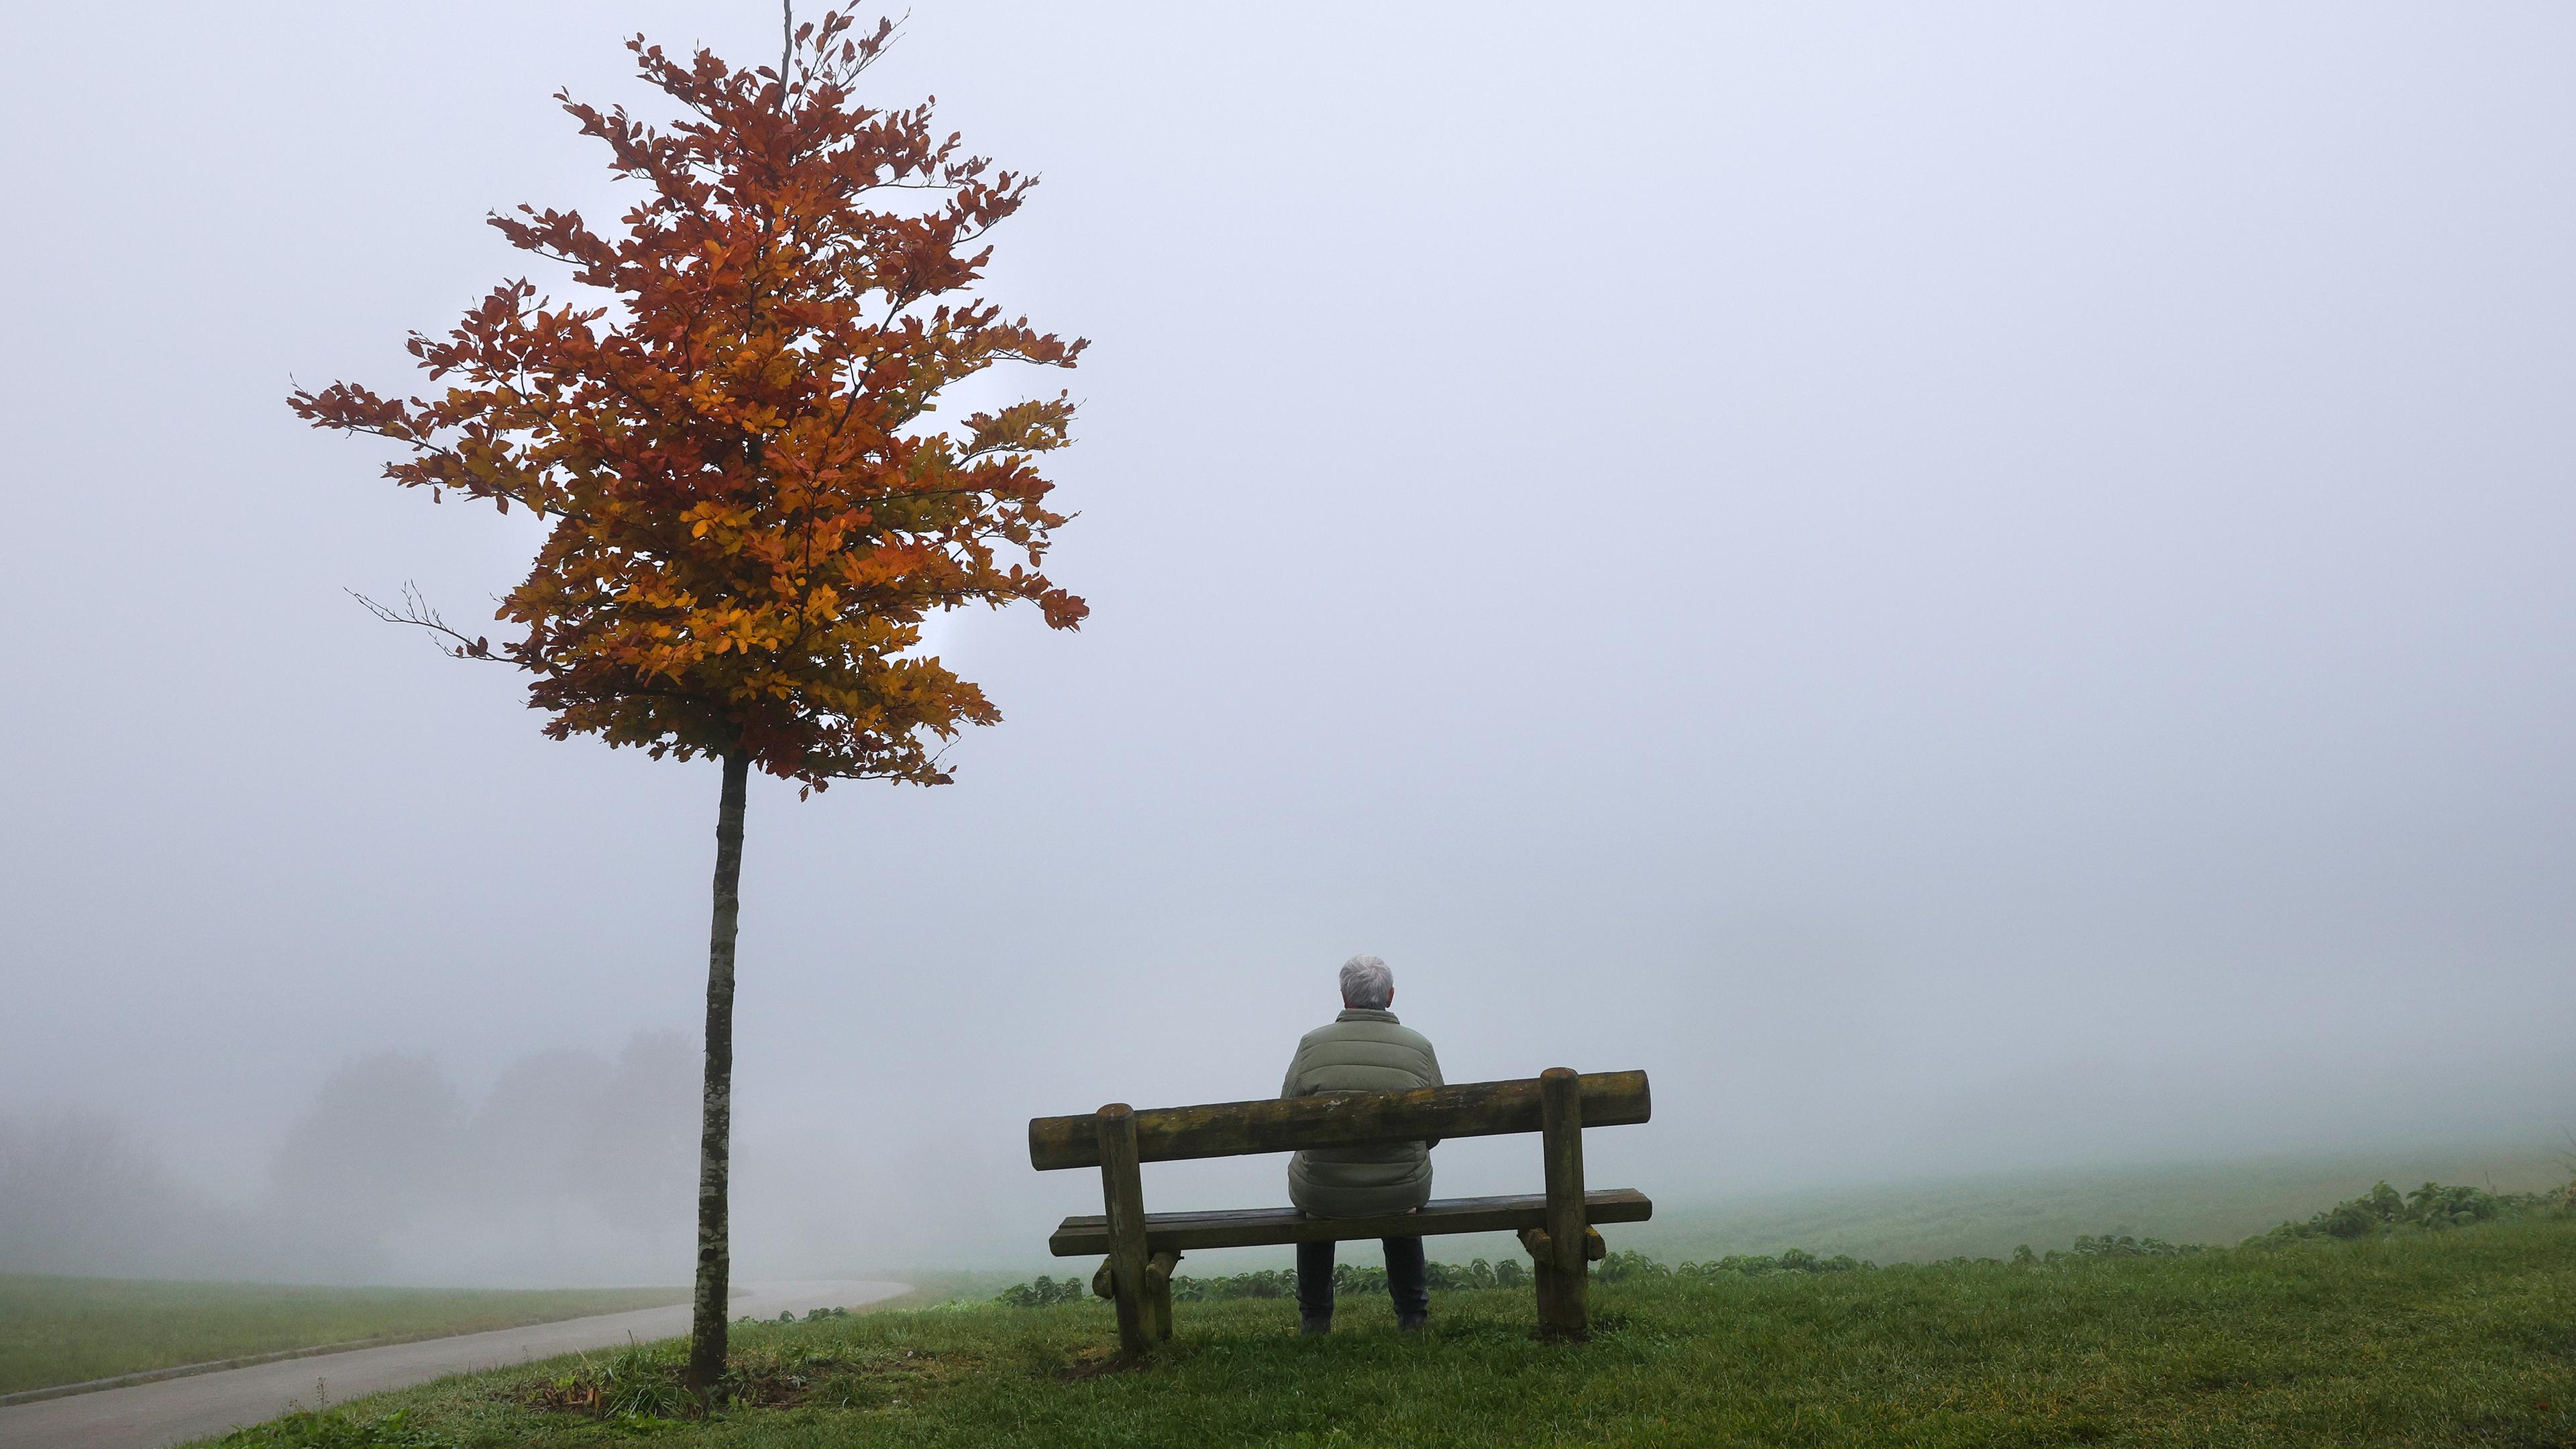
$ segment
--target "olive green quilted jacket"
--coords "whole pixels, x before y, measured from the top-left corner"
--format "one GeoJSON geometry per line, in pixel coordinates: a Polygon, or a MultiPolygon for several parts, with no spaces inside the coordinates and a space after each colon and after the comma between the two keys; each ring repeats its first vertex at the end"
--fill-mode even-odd
{"type": "MultiPolygon", "coordinates": [[[[1300,1041],[1281,1090],[1283,1099],[1328,1093],[1407,1090],[1444,1084],[1432,1045],[1386,1010],[1347,1007],[1329,1024],[1306,1034],[1300,1041]]],[[[1295,1153],[1288,1168],[1291,1202],[1302,1211],[1317,1217],[1358,1217],[1409,1211],[1429,1200],[1432,1176],[1427,1143],[1403,1143],[1359,1148],[1315,1149],[1295,1153]]]]}

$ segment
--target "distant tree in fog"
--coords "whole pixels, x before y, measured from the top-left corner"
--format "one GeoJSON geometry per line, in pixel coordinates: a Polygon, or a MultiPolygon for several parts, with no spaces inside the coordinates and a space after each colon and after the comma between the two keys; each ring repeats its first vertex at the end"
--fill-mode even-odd
{"type": "Polygon", "coordinates": [[[123,1124],[99,1112],[68,1108],[0,1116],[0,1271],[124,1276],[143,1275],[190,1276],[242,1264],[254,1250],[237,1219],[174,1182],[157,1158],[123,1124]]]}
{"type": "Polygon", "coordinates": [[[544,1051],[507,1067],[471,1111],[453,1081],[428,1057],[386,1053],[348,1062],[323,1079],[271,1157],[264,1203],[222,1202],[174,1178],[153,1146],[112,1115],[72,1107],[0,1114],[0,1271],[322,1282],[416,1281],[557,1284],[648,1281],[680,1246],[690,1215],[696,1155],[687,1107],[698,1091],[697,1062],[682,1033],[638,1034],[614,1058],[583,1050],[544,1051]]]}
{"type": "Polygon", "coordinates": [[[271,1198],[262,1218],[284,1228],[281,1272],[299,1279],[510,1282],[631,1281],[654,1274],[642,1247],[677,1248],[675,1230],[688,1222],[695,1157],[686,1108],[698,1090],[695,1061],[683,1035],[662,1033],[636,1036],[615,1059],[575,1048],[539,1052],[507,1066],[471,1110],[453,1082],[429,1058],[388,1053],[349,1062],[326,1078],[271,1162],[271,1198]]]}
{"type": "Polygon", "coordinates": [[[612,233],[550,208],[491,219],[513,245],[555,263],[613,305],[553,304],[524,279],[502,282],[444,338],[413,334],[409,349],[440,387],[431,400],[389,398],[344,381],[290,400],[312,424],[390,439],[408,451],[384,471],[397,484],[528,509],[552,525],[529,576],[503,599],[497,618],[521,631],[498,644],[452,627],[413,593],[380,616],[433,629],[454,655],[521,668],[554,739],[580,734],[722,766],[707,993],[691,1387],[707,1392],[722,1376],[727,1322],[732,1015],[746,774],[755,767],[816,792],[843,778],[946,783],[936,744],[1000,716],[978,687],[918,650],[930,611],[1031,602],[1051,627],[1076,628],[1088,607],[1039,571],[1059,515],[1034,457],[1066,444],[1074,406],[1062,393],[928,425],[943,389],[1005,360],[1069,367],[1084,345],[1039,332],[971,294],[991,253],[983,238],[1022,204],[1035,178],[992,170],[933,129],[929,105],[887,111],[859,103],[853,89],[894,33],[889,21],[863,36],[838,12],[798,29],[789,12],[777,69],[736,70],[702,49],[686,65],[635,38],[641,75],[688,112],[667,132],[559,95],[567,111],[612,151],[611,170],[643,191],[612,233]]]}
{"type": "Polygon", "coordinates": [[[296,1277],[350,1280],[378,1277],[385,1269],[384,1228],[429,1207],[454,1201],[465,1111],[457,1090],[429,1057],[384,1053],[349,1062],[327,1076],[271,1161],[274,1219],[294,1226],[303,1260],[292,1266],[296,1277]]]}
{"type": "Polygon", "coordinates": [[[139,1237],[138,1226],[169,1189],[157,1166],[113,1121],[92,1113],[65,1111],[26,1118],[0,1118],[0,1268],[23,1272],[94,1272],[139,1237]]]}
{"type": "Polygon", "coordinates": [[[621,1052],[600,1092],[586,1105],[567,1156],[575,1191],[611,1222],[635,1232],[650,1232],[667,1220],[669,1207],[689,1204],[696,1166],[686,1125],[699,1083],[690,1045],[679,1032],[634,1037],[621,1052]]]}
{"type": "Polygon", "coordinates": [[[504,1071],[465,1128],[467,1174],[492,1186],[486,1197],[508,1197],[573,1206],[630,1232],[651,1233],[665,1225],[675,1207],[685,1215],[695,1166],[685,1123],[699,1084],[687,1041],[676,1032],[636,1036],[614,1062],[587,1051],[553,1051],[526,1058],[504,1071]]]}

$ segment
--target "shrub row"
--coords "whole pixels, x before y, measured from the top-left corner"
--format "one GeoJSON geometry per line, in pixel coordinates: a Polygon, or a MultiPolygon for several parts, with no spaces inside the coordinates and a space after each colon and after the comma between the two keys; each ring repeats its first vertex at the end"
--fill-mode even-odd
{"type": "Polygon", "coordinates": [[[2474,1187],[2427,1182],[2402,1196],[2383,1180],[2369,1192],[2317,1214],[2304,1223],[2284,1222],[2271,1231],[2246,1240],[2246,1246],[2262,1246],[2320,1237],[2353,1239],[2403,1231],[2433,1231],[2539,1210],[2567,1207],[2576,1200],[2576,1184],[2555,1193],[2498,1194],[2474,1187]]]}
{"type": "MultiPolygon", "coordinates": [[[[1212,1277],[1175,1276],[1171,1285],[1175,1302],[1201,1302],[1249,1298],[1292,1298],[1296,1290],[1296,1273],[1290,1268],[1212,1277]]],[[[1453,1291],[1526,1286],[1530,1280],[1528,1267],[1515,1259],[1493,1264],[1481,1258],[1464,1265],[1430,1262],[1426,1266],[1430,1286],[1436,1290],[1453,1291]]],[[[1091,1295],[1088,1281],[1073,1277],[1059,1279],[1043,1275],[1030,1282],[1012,1285],[996,1295],[995,1302],[1011,1307],[1040,1307],[1087,1300],[1091,1295]]],[[[1334,1275],[1336,1295],[1383,1293],[1388,1286],[1384,1267],[1344,1263],[1336,1263],[1334,1275]]]]}

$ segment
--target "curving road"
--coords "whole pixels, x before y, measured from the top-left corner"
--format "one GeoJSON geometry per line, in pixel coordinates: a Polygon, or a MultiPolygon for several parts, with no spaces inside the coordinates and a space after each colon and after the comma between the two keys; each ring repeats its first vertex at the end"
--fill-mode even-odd
{"type": "MultiPolygon", "coordinates": [[[[638,1341],[676,1336],[687,1332],[690,1309],[676,1305],[306,1357],[0,1408],[0,1449],[156,1449],[270,1419],[286,1411],[290,1400],[311,1406],[319,1380],[332,1402],[466,1372],[638,1341]]],[[[862,1279],[751,1284],[731,1300],[732,1315],[774,1318],[787,1309],[802,1314],[818,1307],[857,1307],[909,1291],[905,1284],[862,1279]]]]}

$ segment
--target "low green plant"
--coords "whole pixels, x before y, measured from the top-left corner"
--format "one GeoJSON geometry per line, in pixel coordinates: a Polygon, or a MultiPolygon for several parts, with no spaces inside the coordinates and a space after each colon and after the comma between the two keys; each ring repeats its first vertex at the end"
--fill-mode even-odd
{"type": "Polygon", "coordinates": [[[1015,1284],[1002,1290],[994,1299],[996,1303],[1013,1307],[1044,1307],[1064,1303],[1080,1302],[1090,1294],[1087,1283],[1070,1276],[1060,1281],[1042,1274],[1032,1282],[1015,1284]]]}
{"type": "Polygon", "coordinates": [[[2106,1234],[2101,1236],[2079,1235],[2068,1250],[2047,1252],[2043,1261],[2053,1262],[2063,1258],[2153,1258],[2185,1256],[2211,1250],[2206,1244],[2176,1244],[2152,1237],[2106,1234]]]}
{"type": "Polygon", "coordinates": [[[1723,1275],[1758,1276],[1777,1274],[1816,1274],[1874,1270],[1878,1265],[1842,1254],[1828,1258],[1800,1249],[1793,1248],[1776,1255],[1729,1255],[1713,1261],[1684,1263],[1674,1270],[1675,1275],[1685,1280],[1705,1280],[1723,1275]]]}
{"type": "Polygon", "coordinates": [[[1606,1283],[1670,1276],[1673,1269],[1636,1250],[1611,1251],[1592,1270],[1599,1280],[1606,1283]]]}
{"type": "Polygon", "coordinates": [[[603,1418],[680,1418],[699,1411],[701,1404],[681,1383],[686,1357],[684,1340],[664,1340],[597,1357],[579,1355],[570,1371],[533,1383],[527,1399],[534,1407],[581,1412],[603,1418]]]}
{"type": "MultiPolygon", "coordinates": [[[[785,1309],[775,1320],[756,1318],[747,1314],[737,1317],[733,1322],[739,1325],[766,1323],[790,1324],[800,1321],[794,1309],[785,1309]]],[[[803,1321],[811,1322],[850,1315],[847,1307],[817,1307],[804,1315],[803,1321]]]]}
{"type": "MultiPolygon", "coordinates": [[[[1212,1277],[1176,1276],[1171,1284],[1174,1301],[1199,1303],[1248,1299],[1293,1299],[1298,1282],[1293,1269],[1271,1269],[1212,1277]]],[[[1514,1258],[1495,1263],[1479,1258],[1465,1264],[1426,1263],[1428,1284],[1434,1291],[1464,1291],[1526,1287],[1530,1281],[1528,1268],[1514,1258]]],[[[995,1296],[993,1302],[1009,1307],[1036,1308],[1088,1301],[1092,1296],[1087,1281],[1072,1277],[1059,1280],[1043,1275],[1032,1281],[1012,1285],[995,1296]]],[[[1336,1296],[1383,1294],[1388,1288],[1384,1267],[1339,1262],[1333,1271],[1336,1296]]]]}
{"type": "MultiPolygon", "coordinates": [[[[1530,1279],[1529,1269],[1515,1257],[1489,1264],[1484,1258],[1476,1258],[1463,1266],[1433,1262],[1427,1265],[1430,1288],[1440,1291],[1469,1291],[1493,1288],[1520,1288],[1528,1286],[1530,1279]]],[[[1381,1288],[1383,1276],[1382,1268],[1379,1272],[1381,1288]]]]}
{"type": "MultiPolygon", "coordinates": [[[[1292,1269],[1249,1271],[1232,1275],[1204,1278],[1183,1276],[1174,1278],[1171,1285],[1175,1302],[1207,1302],[1243,1299],[1270,1299],[1293,1298],[1296,1290],[1296,1275],[1292,1269]]],[[[1337,1265],[1336,1279],[1338,1288],[1343,1270],[1351,1265],[1337,1265]]]]}
{"type": "Polygon", "coordinates": [[[2470,1186],[2427,1182],[2402,1195],[2383,1179],[2369,1191],[2316,1214],[2303,1223],[2284,1222],[2276,1228],[2246,1240],[2246,1246],[2263,1246],[2321,1237],[2359,1239],[2403,1231],[2435,1231],[2534,1212],[2565,1211],[2576,1198],[2576,1183],[2561,1191],[2501,1194],[2470,1186]]]}
{"type": "Polygon", "coordinates": [[[377,1417],[360,1419],[346,1410],[297,1410],[269,1423],[237,1429],[216,1442],[224,1449],[455,1449],[457,1441],[414,1425],[408,1408],[377,1417]]]}
{"type": "MultiPolygon", "coordinates": [[[[737,1339],[716,1393],[704,1401],[685,1386],[687,1341],[676,1339],[638,1345],[605,1356],[576,1355],[568,1370],[537,1377],[523,1385],[522,1399],[531,1408],[631,1423],[660,1422],[702,1417],[713,1404],[747,1407],[775,1407],[801,1402],[828,1383],[873,1371],[879,1357],[835,1343],[792,1338],[737,1339]]],[[[825,1309],[806,1314],[806,1325],[850,1317],[846,1311],[825,1309]]]]}

